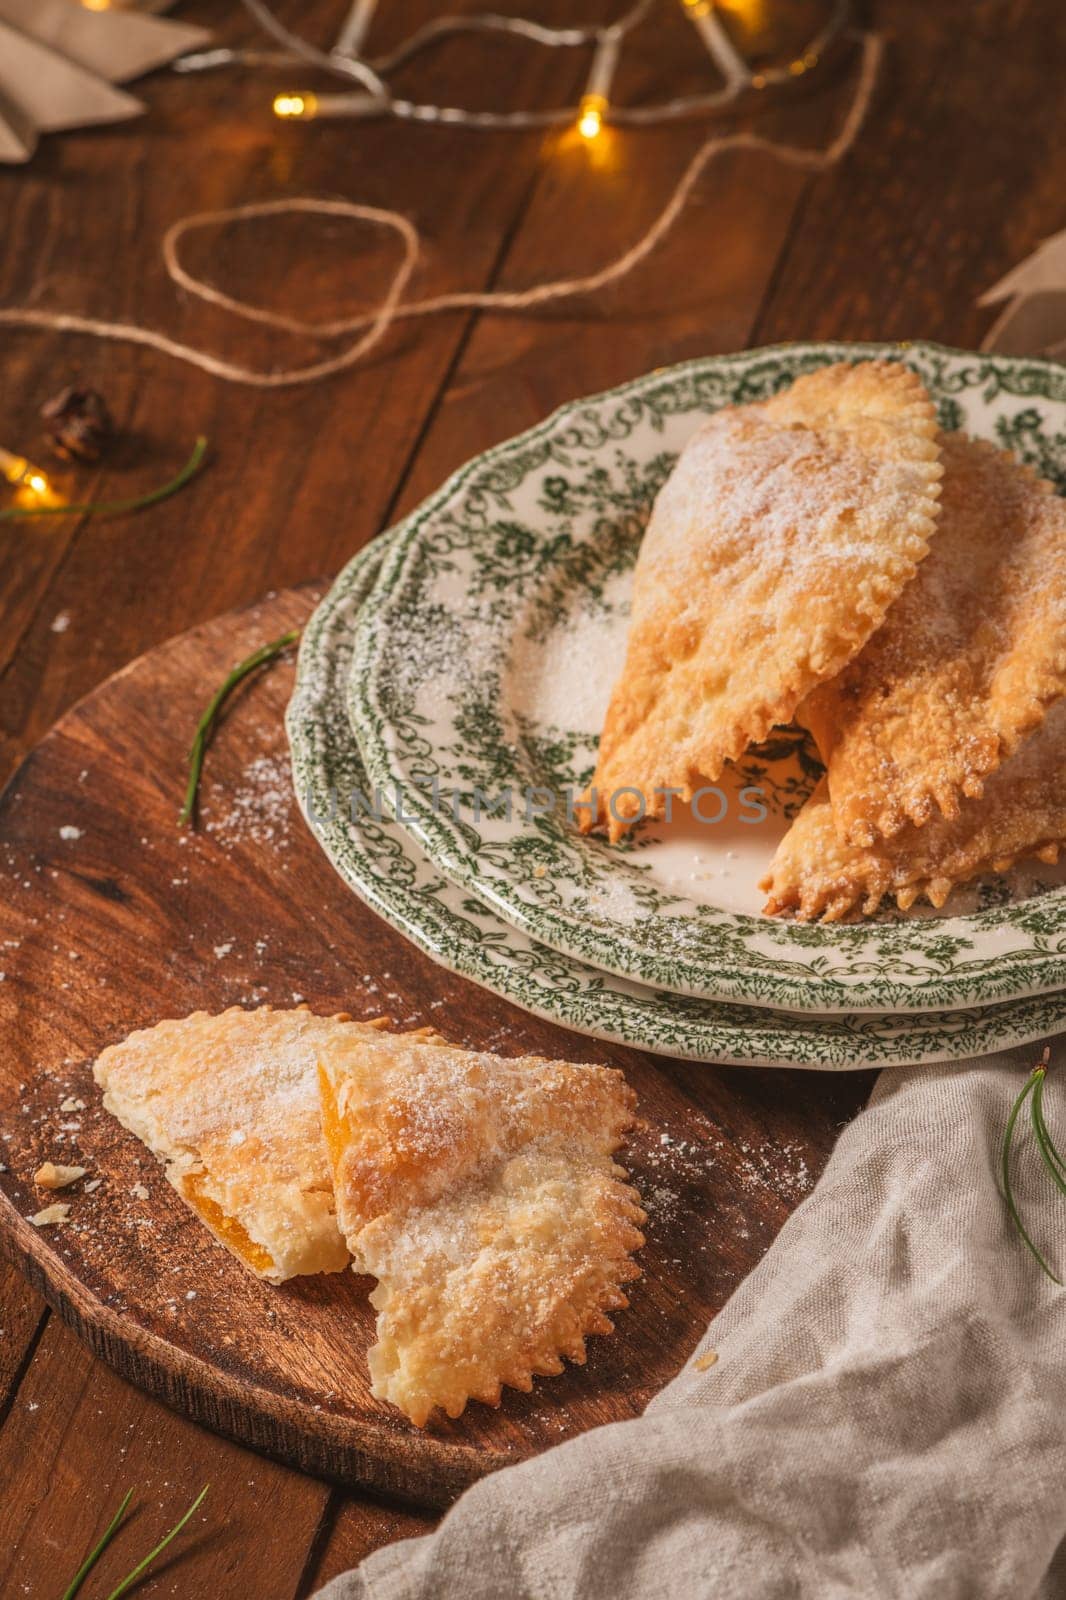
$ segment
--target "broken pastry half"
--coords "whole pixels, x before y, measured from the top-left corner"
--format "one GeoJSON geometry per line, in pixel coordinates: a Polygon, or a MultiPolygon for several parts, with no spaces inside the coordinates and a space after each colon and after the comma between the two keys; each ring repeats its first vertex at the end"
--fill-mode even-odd
{"type": "Polygon", "coordinates": [[[1012,755],[1066,689],[1066,503],[1009,454],[958,433],[942,437],[943,480],[939,526],[928,557],[891,608],[883,625],[845,671],[815,690],[798,712],[814,736],[826,765],[835,826],[842,842],[866,846],[936,817],[957,818],[967,797],[979,797],[990,774],[1012,755]]]}
{"type": "Polygon", "coordinates": [[[304,1007],[283,1011],[265,1007],[250,1011],[235,1007],[218,1015],[198,1013],[136,1032],[100,1053],[93,1070],[107,1109],[165,1164],[165,1176],[214,1236],[257,1276],[277,1284],[298,1274],[341,1271],[349,1255],[337,1224],[329,1165],[323,1140],[316,1061],[335,1039],[372,1039],[386,1022],[358,1023],[345,1016],[317,1017],[304,1007]]]}
{"type": "Polygon", "coordinates": [[[531,1058],[504,1059],[443,1046],[430,1049],[399,1037],[380,1035],[373,1039],[332,1037],[319,1058],[323,1116],[340,1224],[357,1272],[376,1277],[377,1342],[368,1355],[374,1395],[397,1406],[419,1427],[437,1406],[456,1418],[471,1398],[497,1405],[503,1385],[530,1391],[534,1375],[559,1373],[564,1359],[583,1363],[587,1335],[612,1331],[609,1313],[628,1304],[620,1286],[641,1274],[630,1254],[641,1245],[644,1213],[613,1156],[631,1122],[634,1097],[617,1070],[531,1058]]]}
{"type": "Polygon", "coordinates": [[[637,563],[626,657],[602,730],[596,774],[578,816],[583,832],[606,820],[614,841],[637,819],[664,815],[667,790],[689,799],[700,781],[715,782],[725,763],[792,717],[797,705],[820,683],[838,673],[863,647],[926,555],[935,529],[941,470],[934,408],[918,376],[900,364],[880,361],[829,366],[796,380],[789,389],[766,401],[723,409],[709,418],[690,439],[655,504],[637,563]]]}
{"type": "Polygon", "coordinates": [[[955,818],[936,816],[920,827],[908,822],[890,837],[868,846],[843,844],[836,828],[826,780],[822,779],[781,843],[762,886],[770,895],[765,909],[770,915],[792,910],[800,920],[838,921],[856,909],[871,915],[887,894],[905,911],[923,896],[939,908],[953,888],[989,870],[1001,872],[1028,856],[1054,863],[1066,838],[1066,792],[1062,782],[1066,766],[1066,701],[1060,701],[1019,750],[986,780],[982,797],[962,800],[955,818]]]}

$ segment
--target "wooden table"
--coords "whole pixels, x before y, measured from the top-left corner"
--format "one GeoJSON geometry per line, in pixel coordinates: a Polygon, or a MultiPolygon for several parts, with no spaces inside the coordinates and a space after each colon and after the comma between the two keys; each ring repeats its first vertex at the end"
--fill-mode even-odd
{"type": "MultiPolygon", "coordinates": [[[[0,773],[6,777],[64,708],[117,668],[171,634],[273,589],[330,573],[470,455],[535,422],[559,403],[686,357],[793,338],[930,339],[974,347],[988,324],[975,296],[1066,219],[1058,86],[1066,60],[1064,17],[1052,0],[883,1],[871,23],[888,37],[886,66],[868,127],[843,167],[815,178],[754,153],[727,156],[710,170],[668,242],[620,288],[536,317],[451,315],[400,327],[360,372],[316,387],[266,393],[221,383],[158,355],[77,338],[3,333],[0,439],[15,448],[37,448],[37,407],[63,384],[81,378],[106,392],[123,437],[97,480],[125,495],[166,477],[201,431],[212,440],[211,472],[181,496],[136,519],[11,525],[0,531],[0,773]]],[[[187,212],[282,194],[339,195],[406,211],[426,241],[413,292],[522,285],[597,268],[638,237],[703,135],[700,124],[605,135],[590,148],[574,138],[351,123],[281,126],[269,116],[269,97],[290,80],[224,71],[194,80],[162,74],[142,86],[151,110],[139,123],[47,140],[28,170],[0,170],[0,303],[37,302],[145,322],[262,365],[307,359],[307,346],[182,302],[163,278],[157,245],[166,225],[187,212]]],[[[430,1516],[341,1492],[223,1442],[139,1394],[89,1355],[11,1269],[0,1265],[0,1593],[53,1594],[128,1484],[142,1503],[137,1542],[144,1548],[208,1480],[211,1515],[140,1593],[296,1600],[385,1542],[430,1528],[430,1516]]],[[[232,291],[311,316],[335,316],[368,303],[390,270],[390,245],[344,225],[300,220],[211,231],[189,242],[188,260],[232,291]]],[[[467,104],[572,102],[582,83],[578,59],[509,42],[448,44],[404,80],[425,97],[467,104]]],[[[817,1172],[841,1122],[861,1105],[871,1078],[710,1073],[723,1132],[756,1120],[790,1135],[817,1172]]],[[[698,83],[702,62],[685,23],[667,19],[644,33],[619,90],[652,98],[698,83]]],[[[847,63],[760,123],[777,137],[823,140],[848,100],[847,63]]],[[[748,1193],[751,1266],[794,1200],[768,1182],[748,1193]]],[[[196,0],[182,9],[235,43],[249,32],[236,7],[196,0]]],[[[382,48],[440,9],[423,0],[407,0],[379,20],[382,48]]],[[[324,40],[340,9],[318,0],[283,13],[324,40]]],[[[395,986],[431,983],[433,969],[412,951],[395,986]]],[[[554,21],[573,18],[566,0],[539,0],[526,8],[554,21]]],[[[588,0],[590,18],[615,9],[588,0]]]]}

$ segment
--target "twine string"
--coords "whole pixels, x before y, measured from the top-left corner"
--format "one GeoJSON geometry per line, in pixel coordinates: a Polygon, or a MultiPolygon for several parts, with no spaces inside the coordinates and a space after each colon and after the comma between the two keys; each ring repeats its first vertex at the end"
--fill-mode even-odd
{"type": "Polygon", "coordinates": [[[731,149],[764,152],[791,166],[816,173],[833,167],[851,150],[866,119],[878,79],[883,50],[879,35],[862,35],[862,55],[855,91],[838,133],[823,150],[789,145],[749,131],[709,137],[693,155],[665,204],[645,233],[625,253],[591,274],[554,280],[518,291],[458,291],[405,303],[403,296],[420,256],[421,241],[416,227],[399,212],[347,201],[299,197],[241,204],[227,209],[190,214],[171,225],[161,240],[165,271],[177,288],[240,319],[301,336],[329,340],[360,335],[336,354],[305,365],[264,371],[231,362],[143,325],[99,319],[73,313],[26,307],[0,309],[1,325],[81,334],[111,342],[124,342],[148,347],[222,380],[260,389],[278,389],[316,382],[355,367],[381,342],[397,321],[451,311],[473,309],[500,312],[525,310],[599,291],[628,277],[660,245],[679,220],[698,181],[714,158],[731,149]],[[316,322],[264,309],[228,294],[189,272],[182,264],[178,247],[187,235],[207,227],[285,215],[330,216],[365,222],[394,231],[402,242],[402,258],[377,309],[346,318],[316,322]]]}

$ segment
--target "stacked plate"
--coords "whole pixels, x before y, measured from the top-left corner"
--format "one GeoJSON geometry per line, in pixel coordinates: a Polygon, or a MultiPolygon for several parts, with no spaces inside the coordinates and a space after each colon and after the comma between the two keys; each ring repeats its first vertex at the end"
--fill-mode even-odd
{"type": "Polygon", "coordinates": [[[578,835],[572,809],[594,767],[597,731],[624,653],[631,574],[652,500],[701,417],[725,404],[763,397],[824,362],[884,356],[913,365],[937,403],[941,425],[994,440],[1066,486],[1066,367],[954,352],[937,346],[797,345],[687,363],[562,410],[541,426],[473,460],[413,515],[350,562],[306,628],[289,720],[297,792],[309,823],[341,877],[380,914],[436,960],[528,1009],[577,1029],[654,1051],[698,1060],[835,1069],[959,1059],[1066,1029],[1066,871],[1041,864],[959,890],[939,912],[915,910],[850,925],[807,925],[761,916],[758,883],[784,830],[814,784],[819,764],[800,730],[783,730],[701,798],[700,809],[639,831],[622,847],[578,835]]]}

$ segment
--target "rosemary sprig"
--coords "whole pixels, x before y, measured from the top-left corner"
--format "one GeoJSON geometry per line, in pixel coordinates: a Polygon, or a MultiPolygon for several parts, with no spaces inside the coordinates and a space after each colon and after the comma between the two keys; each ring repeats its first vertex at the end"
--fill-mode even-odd
{"type": "Polygon", "coordinates": [[[122,500],[78,503],[63,503],[33,506],[10,506],[0,510],[0,521],[51,516],[82,515],[117,515],[138,511],[170,497],[184,487],[201,469],[207,450],[207,439],[201,435],[197,439],[190,457],[178,474],[160,487],[137,497],[122,500]]]}
{"type": "Polygon", "coordinates": [[[85,1559],[62,1596],[62,1600],[73,1600],[87,1576],[115,1535],[124,1517],[133,1495],[132,1487],[126,1493],[115,1515],[97,1544],[85,1559]]]}
{"type": "MultiPolygon", "coordinates": [[[[118,1600],[138,1581],[157,1558],[183,1529],[206,1497],[210,1485],[205,1485],[195,1500],[179,1520],[150,1553],[141,1560],[111,1592],[107,1600],[118,1600]]],[[[117,1534],[133,1495],[131,1488],[124,1497],[114,1517],[97,1544],[86,1558],[62,1596],[62,1600],[74,1600],[86,1577],[117,1534]]]]}
{"type": "Polygon", "coordinates": [[[274,641],[259,648],[233,669],[212,697],[198,723],[188,755],[189,775],[183,804],[178,817],[179,825],[187,825],[192,822],[195,813],[204,757],[223,705],[238,685],[255,670],[280,656],[299,636],[299,630],[292,630],[274,641]]]}
{"type": "Polygon", "coordinates": [[[140,1578],[183,1529],[208,1494],[209,1485],[205,1485],[198,1496],[179,1520],[155,1547],[118,1585],[108,1596],[108,1600],[119,1600],[140,1578]]]}
{"type": "Polygon", "coordinates": [[[1066,1193],[1066,1163],[1057,1148],[1046,1125],[1043,1110],[1043,1093],[1046,1082],[1046,1070],[1038,1080],[1033,1094],[1032,1109],[1032,1117],[1034,1132],[1040,1151],[1057,1186],[1062,1192],[1066,1193]]]}
{"type": "Polygon", "coordinates": [[[1034,1136],[1040,1155],[1060,1190],[1066,1194],[1066,1166],[1048,1132],[1043,1113],[1043,1091],[1050,1058],[1050,1051],[1045,1049],[1041,1062],[1036,1066],[1011,1108],[1004,1135],[1001,1157],[1002,1188],[1009,1215],[1021,1238],[1047,1276],[1061,1287],[1062,1281],[1051,1268],[1025,1228],[1014,1197],[1010,1174],[1010,1160],[1015,1126],[1026,1101],[1031,1098],[1030,1112],[1034,1136]]]}

